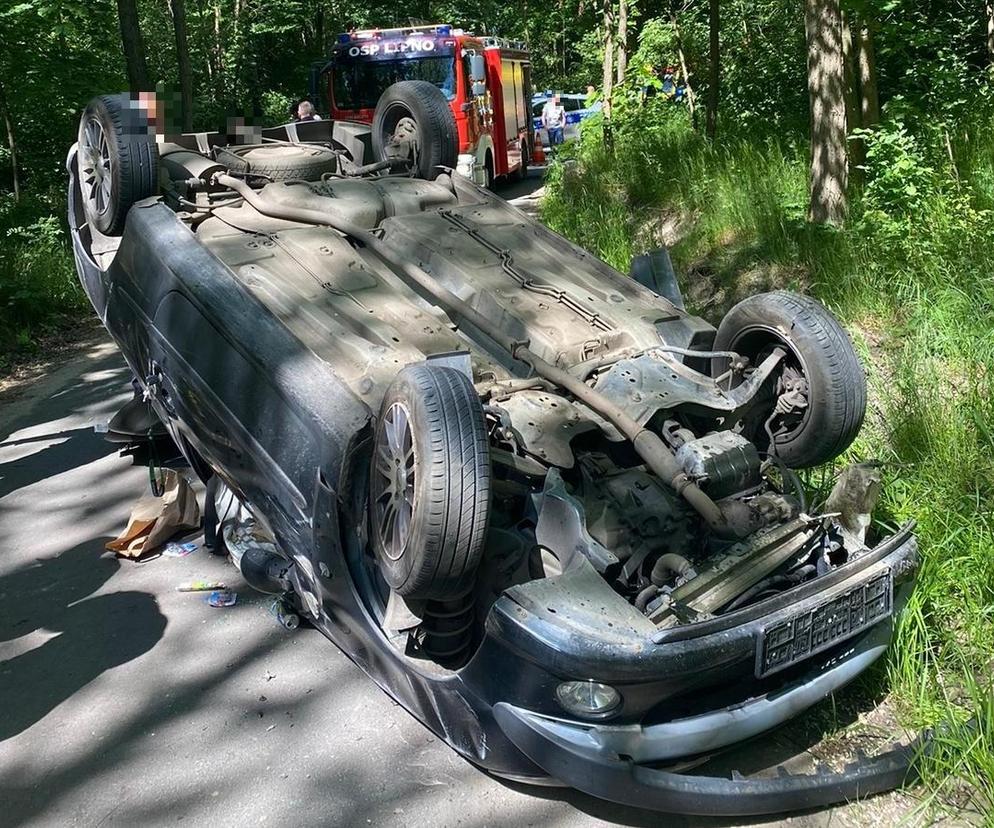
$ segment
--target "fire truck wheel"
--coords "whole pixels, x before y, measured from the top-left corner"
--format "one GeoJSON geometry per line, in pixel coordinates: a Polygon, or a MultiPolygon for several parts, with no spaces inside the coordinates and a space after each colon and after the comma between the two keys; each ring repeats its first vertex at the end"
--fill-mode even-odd
{"type": "Polygon", "coordinates": [[[514,175],[515,179],[520,181],[525,179],[527,176],[527,172],[530,161],[529,147],[526,141],[522,140],[521,143],[521,163],[514,175]]]}
{"type": "Polygon", "coordinates": [[[492,154],[488,151],[485,158],[484,171],[485,169],[485,185],[486,189],[492,190],[494,185],[495,178],[494,163],[492,154]]]}
{"type": "Polygon", "coordinates": [[[426,81],[413,80],[398,82],[387,88],[378,101],[372,124],[372,142],[376,159],[405,158],[410,159],[415,175],[425,179],[434,179],[441,171],[439,167],[455,167],[457,162],[458,138],[454,116],[444,95],[437,87],[426,81]]]}

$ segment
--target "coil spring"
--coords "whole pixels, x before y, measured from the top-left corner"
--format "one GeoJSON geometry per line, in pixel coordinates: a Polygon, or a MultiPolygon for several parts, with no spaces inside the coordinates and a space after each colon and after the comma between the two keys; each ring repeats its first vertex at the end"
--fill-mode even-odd
{"type": "Polygon", "coordinates": [[[419,642],[423,653],[442,666],[457,667],[463,665],[470,654],[473,641],[474,613],[473,593],[470,591],[458,598],[438,601],[429,601],[425,609],[422,623],[419,629],[419,642]]]}

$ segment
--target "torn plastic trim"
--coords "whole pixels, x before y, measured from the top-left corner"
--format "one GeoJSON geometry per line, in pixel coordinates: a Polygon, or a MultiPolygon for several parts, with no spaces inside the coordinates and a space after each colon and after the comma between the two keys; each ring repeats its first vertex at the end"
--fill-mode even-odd
{"type": "Polygon", "coordinates": [[[525,755],[552,776],[586,793],[614,802],[671,813],[722,816],[761,815],[825,806],[893,789],[918,779],[917,761],[932,743],[931,731],[927,731],[908,744],[901,744],[878,756],[857,760],[838,772],[819,769],[813,774],[790,774],[781,765],[773,778],[746,778],[734,773],[731,778],[683,774],[654,769],[611,753],[589,750],[579,746],[546,725],[543,719],[506,703],[498,703],[494,709],[495,717],[504,732],[525,755]]]}
{"type": "Polygon", "coordinates": [[[892,535],[880,541],[876,546],[841,565],[832,571],[765,600],[710,619],[686,625],[659,630],[651,636],[654,644],[671,643],[713,634],[753,622],[757,619],[780,612],[843,582],[868,569],[875,564],[893,557],[892,564],[895,586],[903,582],[917,570],[919,562],[918,543],[914,531],[916,525],[914,521],[908,521],[892,535]]]}

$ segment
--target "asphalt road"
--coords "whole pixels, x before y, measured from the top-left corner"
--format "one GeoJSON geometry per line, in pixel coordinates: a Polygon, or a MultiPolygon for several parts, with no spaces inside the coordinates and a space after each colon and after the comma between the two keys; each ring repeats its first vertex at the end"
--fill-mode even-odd
{"type": "MultiPolygon", "coordinates": [[[[158,558],[142,565],[115,559],[103,546],[125,526],[133,502],[147,491],[147,473],[92,430],[108,420],[130,394],[129,375],[112,343],[101,337],[0,407],[0,825],[210,824],[455,826],[516,825],[717,825],[735,822],[674,818],[609,804],[572,791],[521,787],[496,780],[461,759],[381,691],[326,639],[310,628],[288,634],[269,616],[265,599],[245,587],[233,566],[201,549],[185,559],[158,558]],[[211,609],[201,595],[177,593],[176,585],[195,578],[225,579],[239,591],[236,607],[211,609]]],[[[851,825],[847,812],[834,811],[794,817],[793,826],[851,825]]]]}

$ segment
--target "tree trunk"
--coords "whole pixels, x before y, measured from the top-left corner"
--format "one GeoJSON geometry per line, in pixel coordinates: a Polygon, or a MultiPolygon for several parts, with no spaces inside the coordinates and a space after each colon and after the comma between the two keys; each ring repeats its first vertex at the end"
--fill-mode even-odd
{"type": "Polygon", "coordinates": [[[325,30],[325,13],[323,7],[319,6],[315,14],[315,38],[317,42],[317,54],[320,59],[326,59],[325,30]]]}
{"type": "Polygon", "coordinates": [[[719,0],[709,0],[709,55],[708,92],[706,104],[706,134],[711,140],[716,136],[719,97],[720,89],[720,37],[719,26],[720,22],[719,9],[719,0]]]}
{"type": "Polygon", "coordinates": [[[182,116],[182,132],[192,132],[193,98],[193,91],[192,70],[187,35],[185,0],[168,0],[174,28],[180,91],[182,116]]]}
{"type": "Polygon", "coordinates": [[[673,27],[676,40],[676,46],[680,69],[684,82],[687,94],[688,108],[692,126],[696,129],[696,95],[693,89],[684,50],[677,16],[675,10],[671,9],[670,16],[673,27]]]}
{"type": "Polygon", "coordinates": [[[151,87],[149,79],[144,41],[141,33],[136,0],[117,0],[117,4],[123,48],[125,59],[130,91],[134,93],[141,91],[150,91],[151,87]]]}
{"type": "Polygon", "coordinates": [[[868,128],[880,122],[880,112],[873,31],[869,22],[861,21],[858,37],[858,75],[861,103],[861,125],[868,128]]]}
{"type": "Polygon", "coordinates": [[[215,0],[213,11],[213,40],[211,50],[213,52],[215,69],[215,102],[220,103],[225,100],[224,89],[225,63],[222,42],[222,17],[220,0],[215,0]]]}
{"type": "Polygon", "coordinates": [[[986,43],[989,61],[994,65],[994,0],[986,0],[985,5],[986,28],[987,34],[986,39],[986,43]]]}
{"type": "Polygon", "coordinates": [[[17,157],[17,147],[13,123],[8,106],[5,87],[0,81],[0,110],[2,110],[10,157],[13,193],[15,202],[19,201],[20,195],[20,186],[17,157]]]}
{"type": "Polygon", "coordinates": [[[613,90],[614,25],[613,16],[613,0],[603,0],[603,18],[602,22],[604,43],[603,72],[602,78],[603,84],[603,106],[602,110],[604,122],[605,141],[610,141],[609,134],[611,110],[611,101],[613,90]]]}
{"type": "Polygon", "coordinates": [[[848,146],[849,184],[857,184],[860,179],[859,167],[864,163],[865,157],[864,145],[861,138],[852,136],[852,131],[862,126],[861,109],[861,98],[857,60],[857,43],[852,32],[852,20],[854,15],[843,10],[841,16],[841,32],[844,67],[844,93],[848,146]]]}
{"type": "Polygon", "coordinates": [[[810,105],[811,134],[810,193],[808,217],[812,223],[841,226],[845,221],[847,178],[846,114],[844,87],[845,73],[842,43],[842,24],[839,0],[805,0],[805,27],[808,55],[808,86],[810,105]]]}
{"type": "Polygon", "coordinates": [[[627,0],[619,0],[618,27],[617,42],[618,40],[616,78],[619,85],[624,83],[627,66],[627,45],[628,35],[627,31],[628,15],[628,11],[627,0]]]}

